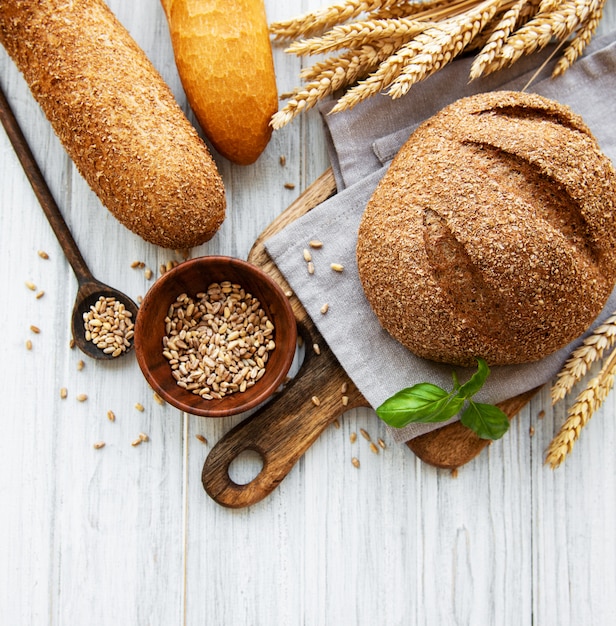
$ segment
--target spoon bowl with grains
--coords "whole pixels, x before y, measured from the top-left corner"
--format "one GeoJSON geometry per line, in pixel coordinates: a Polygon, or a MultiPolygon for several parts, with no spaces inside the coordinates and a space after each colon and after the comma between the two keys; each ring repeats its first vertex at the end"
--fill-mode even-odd
{"type": "Polygon", "coordinates": [[[223,417],[244,412],[259,405],[272,395],[284,381],[295,355],[297,336],[296,320],[287,297],[277,283],[259,268],[243,260],[224,256],[206,256],[184,262],[161,276],[147,292],[139,309],[134,330],[134,344],[138,363],[148,383],[167,402],[184,412],[207,417],[223,417]]]}

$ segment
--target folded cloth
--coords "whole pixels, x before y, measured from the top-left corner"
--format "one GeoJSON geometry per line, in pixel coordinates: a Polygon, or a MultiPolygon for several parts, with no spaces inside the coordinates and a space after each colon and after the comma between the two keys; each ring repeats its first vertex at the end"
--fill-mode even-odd
{"type": "MultiPolygon", "coordinates": [[[[358,274],[355,255],[358,227],[366,204],[395,154],[417,125],[457,98],[476,93],[501,89],[535,92],[565,104],[581,115],[597,139],[603,152],[616,164],[616,122],[613,115],[613,102],[616,95],[616,36],[615,32],[592,41],[584,55],[561,77],[551,78],[550,49],[521,59],[511,68],[472,82],[467,81],[472,58],[456,60],[422,83],[415,85],[405,97],[393,101],[386,95],[372,97],[347,112],[327,115],[334,103],[328,101],[321,108],[330,144],[331,161],[339,192],[265,242],[266,248],[345,370],[373,408],[401,389],[420,382],[431,382],[450,390],[452,367],[416,357],[383,330],[365,298],[358,274]],[[302,252],[312,238],[322,240],[323,247],[312,251],[315,273],[308,274],[302,252]],[[330,263],[343,264],[344,272],[331,271],[330,263]],[[319,312],[325,302],[329,308],[326,316],[319,312]]],[[[540,361],[521,365],[494,367],[487,382],[477,396],[477,401],[494,403],[513,397],[552,380],[575,347],[599,324],[616,310],[616,289],[603,311],[584,336],[540,361]]],[[[390,431],[395,441],[404,442],[438,427],[442,424],[413,424],[390,431]]],[[[463,383],[473,370],[456,369],[463,383]]]]}

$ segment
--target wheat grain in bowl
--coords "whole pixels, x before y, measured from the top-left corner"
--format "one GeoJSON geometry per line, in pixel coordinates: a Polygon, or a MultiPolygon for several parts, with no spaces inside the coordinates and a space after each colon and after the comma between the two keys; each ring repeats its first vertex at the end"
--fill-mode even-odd
{"type": "Polygon", "coordinates": [[[200,396],[206,400],[219,399],[231,393],[243,393],[264,376],[270,352],[275,349],[274,326],[267,316],[259,300],[245,290],[240,284],[224,281],[210,284],[206,291],[198,293],[194,298],[182,292],[170,307],[165,322],[167,334],[163,337],[162,354],[168,361],[177,385],[200,396]]]}
{"type": "Polygon", "coordinates": [[[140,307],[135,326],[135,350],[140,368],[152,388],[162,399],[185,412],[208,417],[222,417],[247,411],[268,399],[283,383],[293,360],[297,345],[297,330],[295,317],[288,298],[278,283],[259,267],[239,259],[223,256],[206,256],[184,262],[160,276],[147,293],[140,307]]]}

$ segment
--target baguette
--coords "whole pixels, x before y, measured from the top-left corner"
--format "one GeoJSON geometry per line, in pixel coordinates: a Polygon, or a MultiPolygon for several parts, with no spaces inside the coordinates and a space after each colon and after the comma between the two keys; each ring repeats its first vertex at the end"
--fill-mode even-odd
{"type": "Polygon", "coordinates": [[[278,108],[278,98],[272,52],[263,0],[161,0],[166,14],[177,67],[189,103],[206,137],[220,154],[235,164],[248,165],[256,161],[269,142],[272,131],[269,121],[278,108]]]}
{"type": "Polygon", "coordinates": [[[147,241],[163,247],[177,249],[199,245],[214,236],[225,216],[225,192],[221,177],[207,148],[178,105],[171,91],[142,51],[102,0],[45,0],[0,0],[0,41],[24,76],[33,94],[77,168],[101,201],[120,222],[147,241]]]}

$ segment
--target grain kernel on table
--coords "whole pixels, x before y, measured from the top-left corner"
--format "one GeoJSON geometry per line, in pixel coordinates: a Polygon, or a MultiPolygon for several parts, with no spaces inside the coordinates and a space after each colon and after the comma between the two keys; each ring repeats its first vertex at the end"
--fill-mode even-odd
{"type": "Polygon", "coordinates": [[[25,346],[27,350],[32,350],[33,345],[31,340],[29,339],[25,341],[25,346]]]}
{"type": "Polygon", "coordinates": [[[375,454],[379,454],[379,448],[372,442],[370,442],[370,450],[375,454]]]}
{"type": "Polygon", "coordinates": [[[49,258],[49,256],[47,252],[43,250],[39,250],[38,252],[38,256],[43,259],[48,260],[49,258]]]}
{"type": "Polygon", "coordinates": [[[112,410],[108,410],[107,413],[107,419],[112,422],[115,422],[116,418],[116,416],[114,412],[112,410]]]}
{"type": "Polygon", "coordinates": [[[25,285],[28,289],[32,291],[36,291],[36,285],[31,281],[27,281],[26,280],[25,285]]]}
{"type": "Polygon", "coordinates": [[[142,412],[146,409],[144,407],[141,403],[137,402],[136,404],[135,402],[134,408],[139,411],[142,412]]]}
{"type": "Polygon", "coordinates": [[[105,442],[101,441],[94,443],[93,446],[94,449],[101,449],[106,445],[105,442]]]}
{"type": "Polygon", "coordinates": [[[34,325],[30,325],[30,329],[33,333],[37,334],[40,334],[40,328],[34,325]]]}
{"type": "Polygon", "coordinates": [[[364,439],[365,439],[370,442],[371,441],[371,437],[369,434],[365,429],[361,428],[360,429],[360,433],[364,439]]]}
{"type": "Polygon", "coordinates": [[[338,263],[332,263],[331,262],[330,267],[333,271],[339,272],[343,272],[344,268],[344,266],[338,263]]]}
{"type": "Polygon", "coordinates": [[[153,395],[153,397],[156,403],[162,406],[163,404],[164,406],[165,402],[161,396],[156,392],[154,392],[153,395]]]}
{"type": "Polygon", "coordinates": [[[36,299],[41,299],[45,294],[46,293],[42,290],[40,291],[38,291],[35,296],[36,299]]]}
{"type": "Polygon", "coordinates": [[[60,398],[62,399],[66,399],[68,396],[68,391],[66,387],[62,387],[60,390],[60,398]]]}
{"type": "Polygon", "coordinates": [[[85,402],[88,398],[87,394],[83,393],[82,394],[78,394],[76,397],[77,401],[81,402],[85,402]]]}
{"type": "Polygon", "coordinates": [[[311,397],[311,400],[314,406],[320,406],[320,399],[316,395],[311,397]]]}
{"type": "Polygon", "coordinates": [[[303,257],[306,262],[308,262],[312,261],[312,256],[309,250],[305,248],[303,250],[303,257]]]}
{"type": "Polygon", "coordinates": [[[313,351],[316,355],[320,355],[321,353],[321,352],[319,344],[315,343],[313,345],[313,351]]]}
{"type": "Polygon", "coordinates": [[[351,443],[355,443],[357,439],[357,435],[356,432],[351,432],[349,436],[350,441],[351,443]]]}
{"type": "Polygon", "coordinates": [[[80,371],[84,369],[85,365],[84,361],[80,359],[77,363],[76,366],[77,370],[80,371]]]}
{"type": "Polygon", "coordinates": [[[378,438],[378,445],[383,449],[387,448],[386,447],[386,444],[384,440],[382,438],[378,438]]]}
{"type": "Polygon", "coordinates": [[[138,436],[139,438],[142,442],[146,442],[149,441],[149,437],[146,433],[140,432],[138,436]]]}
{"type": "Polygon", "coordinates": [[[196,434],[195,437],[198,440],[205,445],[207,445],[208,441],[207,441],[206,437],[200,434],[196,434]]]}
{"type": "Polygon", "coordinates": [[[312,275],[314,274],[315,270],[314,263],[311,261],[307,263],[307,269],[309,274],[312,275]]]}
{"type": "Polygon", "coordinates": [[[320,311],[320,313],[324,315],[328,312],[329,308],[329,307],[328,303],[324,303],[321,308],[320,311]]]}
{"type": "Polygon", "coordinates": [[[356,457],[352,457],[351,461],[354,467],[358,468],[360,467],[360,463],[358,458],[356,457]]]}
{"type": "Polygon", "coordinates": [[[295,184],[293,183],[288,183],[290,182],[286,183],[285,182],[284,187],[287,189],[295,189],[295,184]]]}
{"type": "Polygon", "coordinates": [[[314,239],[316,240],[312,240],[309,242],[309,246],[314,249],[320,249],[323,247],[323,243],[319,240],[318,240],[314,239]]]}
{"type": "Polygon", "coordinates": [[[347,407],[349,402],[349,398],[347,395],[343,395],[341,398],[342,405],[346,407],[346,405],[347,407]]]}

